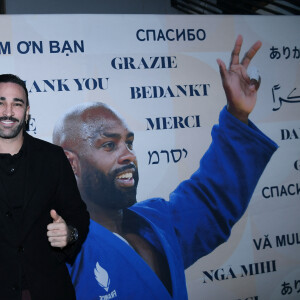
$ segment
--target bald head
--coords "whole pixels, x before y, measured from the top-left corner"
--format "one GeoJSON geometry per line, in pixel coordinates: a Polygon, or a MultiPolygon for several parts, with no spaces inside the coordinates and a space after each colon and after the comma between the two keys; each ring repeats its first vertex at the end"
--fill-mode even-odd
{"type": "Polygon", "coordinates": [[[84,103],[74,107],[66,113],[57,123],[54,129],[52,142],[63,147],[72,167],[81,194],[91,211],[97,208],[122,209],[130,206],[136,202],[136,192],[138,181],[138,174],[136,157],[133,148],[134,134],[128,128],[125,122],[120,118],[116,112],[103,103],[84,103]]]}
{"type": "Polygon", "coordinates": [[[109,127],[110,120],[119,120],[120,123],[125,124],[121,118],[115,111],[105,104],[100,102],[89,102],[87,103],[83,103],[75,106],[65,113],[61,119],[56,124],[53,133],[53,143],[62,147],[66,150],[73,151],[78,153],[82,152],[85,144],[89,145],[95,137],[103,132],[103,128],[109,127]]]}

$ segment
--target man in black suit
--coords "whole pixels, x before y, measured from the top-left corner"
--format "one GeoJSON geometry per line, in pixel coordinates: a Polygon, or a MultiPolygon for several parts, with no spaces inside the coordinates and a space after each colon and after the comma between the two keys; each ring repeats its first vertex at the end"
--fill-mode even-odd
{"type": "Polygon", "coordinates": [[[75,293],[64,262],[74,259],[87,235],[89,222],[89,216],[84,203],[81,199],[71,167],[61,148],[41,140],[32,137],[25,132],[25,125],[29,117],[29,111],[28,92],[24,83],[18,76],[3,73],[0,77],[0,260],[0,299],[65,300],[75,300],[75,293]]]}

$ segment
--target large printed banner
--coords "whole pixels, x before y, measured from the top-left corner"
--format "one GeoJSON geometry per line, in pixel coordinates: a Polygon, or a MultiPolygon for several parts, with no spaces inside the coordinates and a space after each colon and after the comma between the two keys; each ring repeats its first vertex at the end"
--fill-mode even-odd
{"type": "Polygon", "coordinates": [[[246,213],[234,227],[229,240],[186,270],[186,282],[190,299],[220,299],[224,300],[251,299],[300,299],[300,62],[300,17],[211,16],[101,15],[21,15],[0,17],[0,63],[1,73],[13,73],[25,80],[29,93],[31,112],[29,131],[31,135],[52,142],[52,131],[57,120],[70,108],[79,103],[101,101],[116,109],[135,133],[134,146],[138,160],[140,179],[138,189],[138,201],[158,196],[167,199],[170,192],[198,168],[199,161],[211,142],[211,127],[218,122],[219,113],[226,103],[216,59],[220,58],[228,64],[235,39],[239,33],[244,36],[243,53],[257,40],[262,40],[262,47],[251,63],[258,68],[262,79],[256,106],[250,118],[259,128],[279,145],[279,149],[272,158],[258,184],[246,213]]]}

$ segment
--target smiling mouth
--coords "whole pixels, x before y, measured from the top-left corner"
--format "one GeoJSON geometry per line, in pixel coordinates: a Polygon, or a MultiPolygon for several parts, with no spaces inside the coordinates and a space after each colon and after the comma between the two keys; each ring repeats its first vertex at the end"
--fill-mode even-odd
{"type": "Polygon", "coordinates": [[[10,126],[16,123],[15,121],[7,120],[2,120],[1,123],[5,126],[10,126]]]}
{"type": "Polygon", "coordinates": [[[133,178],[133,176],[132,172],[128,172],[121,174],[117,176],[116,175],[116,179],[125,180],[129,180],[133,178]]]}
{"type": "Polygon", "coordinates": [[[133,172],[127,172],[129,171],[125,172],[116,176],[115,179],[116,184],[120,186],[121,187],[130,187],[134,186],[135,181],[133,177],[133,172]]]}

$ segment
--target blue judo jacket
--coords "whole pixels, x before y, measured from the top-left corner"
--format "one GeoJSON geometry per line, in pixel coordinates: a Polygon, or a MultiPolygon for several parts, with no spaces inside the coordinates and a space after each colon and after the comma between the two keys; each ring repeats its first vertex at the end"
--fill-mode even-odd
{"type": "Polygon", "coordinates": [[[170,271],[171,281],[171,294],[142,258],[123,240],[97,223],[91,220],[89,234],[74,264],[68,266],[78,300],[132,299],[137,300],[170,299],[183,300],[188,298],[187,293],[184,270],[200,258],[206,255],[228,239],[233,225],[241,218],[247,207],[256,185],[269,160],[278,146],[266,136],[251,122],[247,125],[239,121],[224,108],[220,113],[219,124],[214,126],[212,132],[212,143],[200,162],[200,168],[187,180],[182,182],[170,195],[169,201],[159,198],[155,198],[140,202],[124,212],[125,217],[134,217],[142,221],[137,229],[138,234],[144,238],[163,254],[167,260],[170,271]]]}

